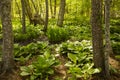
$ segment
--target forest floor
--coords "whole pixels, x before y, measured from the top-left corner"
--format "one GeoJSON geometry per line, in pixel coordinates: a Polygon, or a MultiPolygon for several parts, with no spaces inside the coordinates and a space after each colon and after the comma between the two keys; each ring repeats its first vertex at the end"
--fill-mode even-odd
{"type": "MultiPolygon", "coordinates": [[[[55,80],[53,79],[58,76],[62,79],[60,80],[67,80],[67,77],[71,75],[68,75],[67,72],[67,67],[65,67],[65,65],[66,59],[62,56],[58,56],[59,60],[61,61],[61,65],[58,66],[54,68],[55,70],[55,75],[49,77],[51,78],[48,80],[55,80]]],[[[20,65],[17,61],[15,64],[16,64],[16,68],[11,72],[13,73],[4,73],[0,74],[0,80],[25,80],[26,77],[21,77],[20,74],[20,69],[19,71],[20,67],[20,65]]],[[[113,58],[115,57],[109,57],[109,64],[113,67],[111,68],[115,68],[113,69],[119,71],[115,73],[113,73],[111,71],[111,79],[109,80],[120,80],[120,60],[118,59],[113,58]]],[[[34,57],[26,63],[26,65],[31,63],[32,62],[37,58],[34,57]]],[[[33,40],[29,41],[22,43],[21,41],[21,45],[25,45],[33,41],[33,40]]],[[[44,39],[41,41],[46,41],[47,39],[47,38],[43,36],[43,37],[36,40],[39,40],[44,39]]],[[[97,80],[94,75],[90,80],[97,80]]],[[[85,80],[81,78],[79,79],[77,80],[85,80]]]]}
{"type": "MultiPolygon", "coordinates": [[[[63,65],[65,65],[65,58],[61,56],[59,56],[59,60],[60,59],[62,64],[59,66],[55,68],[55,75],[50,77],[50,80],[54,80],[54,78],[58,76],[63,80],[68,80],[66,78],[70,75],[67,75],[67,68],[63,65]]],[[[19,66],[20,67],[18,63],[16,63],[16,67],[17,65],[16,69],[13,70],[13,73],[5,73],[4,75],[4,73],[0,75],[0,80],[25,80],[26,77],[22,77],[18,74],[20,74],[19,66]]],[[[112,66],[117,70],[119,70],[119,72],[120,72],[120,64],[120,60],[116,60],[116,59],[110,57],[109,60],[111,62],[109,62],[111,66],[112,66]]],[[[111,73],[111,80],[120,80],[120,73],[119,73],[115,73],[111,73]]],[[[96,76],[92,77],[92,79],[90,80],[98,80],[94,77],[96,76]]],[[[35,59],[34,57],[32,60],[28,62],[28,63],[35,59]]],[[[83,79],[77,79],[80,80],[85,80],[83,79]]]]}

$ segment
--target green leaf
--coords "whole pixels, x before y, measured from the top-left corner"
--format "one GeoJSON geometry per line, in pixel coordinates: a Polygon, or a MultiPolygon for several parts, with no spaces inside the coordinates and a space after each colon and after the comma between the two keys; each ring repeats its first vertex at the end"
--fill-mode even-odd
{"type": "Polygon", "coordinates": [[[76,63],[78,59],[77,55],[76,54],[68,53],[68,58],[76,64],[76,63]]]}
{"type": "Polygon", "coordinates": [[[27,76],[31,74],[28,72],[21,72],[20,75],[23,76],[27,76]]]}

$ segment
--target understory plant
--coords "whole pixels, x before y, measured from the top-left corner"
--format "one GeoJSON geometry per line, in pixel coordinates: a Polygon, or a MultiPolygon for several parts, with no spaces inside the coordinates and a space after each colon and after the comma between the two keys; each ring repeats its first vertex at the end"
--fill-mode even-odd
{"type": "Polygon", "coordinates": [[[92,53],[92,49],[91,42],[86,40],[84,40],[80,42],[78,41],[72,42],[74,41],[68,41],[61,44],[56,48],[56,51],[67,58],[68,58],[68,60],[66,64],[64,65],[68,67],[68,71],[67,71],[71,76],[68,77],[68,80],[77,80],[79,78],[83,78],[84,80],[88,80],[90,79],[92,74],[99,73],[100,71],[99,69],[93,68],[94,65],[92,61],[93,56],[92,53]]]}
{"type": "Polygon", "coordinates": [[[14,44],[14,54],[15,60],[17,60],[21,62],[25,62],[26,61],[30,58],[35,55],[39,55],[44,53],[45,52],[48,45],[48,43],[47,42],[43,42],[37,41],[38,42],[34,43],[33,42],[29,44],[24,46],[20,46],[19,44],[14,44]]]}
{"type": "Polygon", "coordinates": [[[54,74],[54,70],[53,67],[58,65],[59,63],[59,62],[55,57],[55,56],[51,54],[49,53],[51,52],[47,51],[42,55],[40,55],[38,56],[36,61],[35,61],[31,64],[27,66],[23,66],[19,69],[22,71],[20,75],[23,76],[29,76],[28,79],[29,80],[48,80],[50,75],[53,75],[54,74]]]}
{"type": "Polygon", "coordinates": [[[47,31],[47,36],[49,40],[50,43],[59,43],[63,41],[65,41],[69,39],[69,34],[67,29],[61,27],[55,26],[51,26],[53,27],[49,27],[47,31]]]}
{"type": "Polygon", "coordinates": [[[43,26],[36,26],[36,27],[32,25],[27,25],[26,28],[26,33],[23,33],[22,31],[22,27],[21,26],[16,28],[12,31],[14,31],[14,40],[17,42],[23,41],[36,38],[41,35],[43,34],[42,28],[41,27],[43,26]]]}

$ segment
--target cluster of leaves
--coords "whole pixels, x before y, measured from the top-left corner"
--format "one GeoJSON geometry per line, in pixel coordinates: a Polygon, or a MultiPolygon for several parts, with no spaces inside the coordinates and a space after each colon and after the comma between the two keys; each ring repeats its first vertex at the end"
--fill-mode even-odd
{"type": "Polygon", "coordinates": [[[49,27],[49,29],[47,31],[47,36],[48,38],[50,43],[59,43],[68,39],[69,39],[69,34],[67,29],[58,27],[56,26],[51,26],[53,27],[49,27]]]}
{"type": "Polygon", "coordinates": [[[110,26],[111,32],[110,30],[112,43],[113,52],[118,55],[120,55],[120,50],[119,52],[120,48],[120,28],[119,27],[120,23],[120,19],[112,19],[111,22],[111,28],[110,26]]]}
{"type": "Polygon", "coordinates": [[[39,55],[37,58],[37,60],[32,63],[32,64],[27,66],[23,66],[20,68],[22,72],[21,73],[22,76],[30,76],[29,79],[30,80],[48,80],[48,78],[49,76],[54,74],[54,70],[53,67],[58,65],[59,63],[59,62],[55,57],[54,55],[50,54],[49,50],[48,52],[47,50],[43,55],[39,55]]]}
{"type": "Polygon", "coordinates": [[[89,40],[91,36],[90,27],[91,26],[82,26],[78,25],[80,26],[68,26],[64,27],[69,31],[70,38],[73,40],[79,40],[80,41],[84,39],[89,40]]]}
{"type": "Polygon", "coordinates": [[[22,29],[21,27],[16,27],[14,30],[14,40],[17,42],[27,40],[36,38],[42,34],[43,34],[42,29],[42,27],[40,26],[36,26],[36,27],[32,25],[28,25],[27,27],[26,25],[26,32],[27,33],[23,34],[22,29]]]}
{"type": "Polygon", "coordinates": [[[46,49],[48,45],[48,43],[46,42],[42,42],[38,41],[35,43],[31,43],[25,46],[21,46],[18,44],[14,44],[14,54],[15,60],[20,60],[18,61],[24,62],[28,60],[31,56],[36,55],[43,54],[46,49]]]}
{"type": "Polygon", "coordinates": [[[75,41],[75,42],[68,41],[65,43],[60,44],[56,49],[57,52],[61,53],[61,54],[66,56],[68,58],[68,62],[66,64],[67,67],[69,68],[68,71],[69,74],[73,74],[72,75],[69,80],[77,80],[75,79],[82,77],[80,78],[84,78],[84,80],[88,80],[91,76],[92,74],[100,72],[100,71],[99,69],[95,69],[93,68],[94,64],[92,63],[92,59],[93,55],[90,53],[92,53],[91,50],[92,52],[91,42],[86,40],[84,40],[80,42],[79,41],[75,41]]]}

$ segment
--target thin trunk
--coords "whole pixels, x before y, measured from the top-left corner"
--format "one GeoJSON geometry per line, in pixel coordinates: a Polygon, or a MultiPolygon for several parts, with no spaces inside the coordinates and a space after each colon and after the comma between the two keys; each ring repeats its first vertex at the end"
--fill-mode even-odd
{"type": "Polygon", "coordinates": [[[13,33],[12,29],[11,14],[11,0],[1,0],[2,3],[1,4],[2,8],[1,6],[1,14],[2,28],[3,32],[2,30],[3,34],[3,49],[2,58],[2,62],[3,66],[2,67],[2,71],[11,71],[13,69],[14,65],[13,50],[13,33]]]}
{"type": "Polygon", "coordinates": [[[39,12],[33,0],[31,0],[32,3],[36,13],[37,15],[39,12]]]}
{"type": "Polygon", "coordinates": [[[110,0],[105,0],[105,70],[106,76],[109,80],[110,79],[109,66],[109,54],[113,54],[113,53],[110,40],[110,26],[109,28],[110,24],[110,0]]]}
{"type": "Polygon", "coordinates": [[[48,0],[45,0],[46,10],[45,22],[44,29],[45,34],[46,33],[48,25],[48,0]]]}
{"type": "Polygon", "coordinates": [[[19,17],[20,17],[20,21],[22,21],[20,8],[16,0],[15,1],[15,3],[18,9],[19,17]]]}
{"type": "Polygon", "coordinates": [[[26,31],[26,27],[25,16],[25,5],[24,0],[21,0],[22,10],[22,31],[25,35],[26,31]]]}
{"type": "Polygon", "coordinates": [[[53,16],[55,19],[56,15],[56,4],[57,4],[56,0],[54,0],[54,16],[53,16]]]}
{"type": "Polygon", "coordinates": [[[57,25],[61,27],[63,26],[64,17],[65,11],[65,3],[66,1],[65,0],[61,0],[60,4],[60,8],[58,18],[57,25]]]}
{"type": "Polygon", "coordinates": [[[51,16],[53,19],[53,11],[52,4],[52,0],[50,0],[50,8],[51,16]]]}
{"type": "Polygon", "coordinates": [[[104,62],[105,64],[104,56],[103,43],[103,39],[102,24],[102,4],[101,0],[92,0],[91,5],[92,3],[92,13],[91,20],[92,32],[92,36],[93,50],[93,58],[94,64],[96,68],[101,68],[102,70],[99,76],[100,76],[102,77],[99,77],[104,79],[105,73],[105,66],[104,62]]]}
{"type": "Polygon", "coordinates": [[[32,11],[29,0],[24,0],[25,8],[26,12],[26,16],[27,15],[31,25],[33,23],[32,20],[33,15],[32,11]]]}

